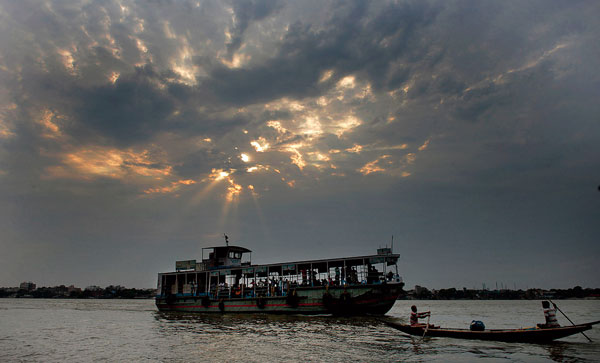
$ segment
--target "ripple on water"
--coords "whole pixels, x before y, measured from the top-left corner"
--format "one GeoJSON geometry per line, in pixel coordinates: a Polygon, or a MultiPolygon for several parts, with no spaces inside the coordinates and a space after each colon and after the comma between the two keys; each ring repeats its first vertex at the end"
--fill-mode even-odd
{"type": "MultiPolygon", "coordinates": [[[[568,338],[559,343],[544,345],[467,341],[453,339],[408,337],[370,317],[347,318],[326,316],[246,315],[204,315],[157,312],[151,300],[62,300],[0,299],[0,361],[140,361],[242,361],[246,362],[285,361],[293,362],[320,361],[343,362],[356,361],[381,362],[404,361],[466,361],[484,358],[488,361],[596,361],[600,353],[600,331],[596,328],[588,333],[595,343],[589,343],[581,336],[568,338]]],[[[419,309],[433,311],[432,322],[443,326],[466,327],[472,319],[485,320],[486,326],[497,328],[533,325],[543,319],[538,301],[418,301],[419,309]]],[[[565,301],[558,305],[576,321],[591,321],[600,319],[600,301],[565,301]]],[[[412,301],[398,301],[386,318],[405,321],[412,301]]]]}

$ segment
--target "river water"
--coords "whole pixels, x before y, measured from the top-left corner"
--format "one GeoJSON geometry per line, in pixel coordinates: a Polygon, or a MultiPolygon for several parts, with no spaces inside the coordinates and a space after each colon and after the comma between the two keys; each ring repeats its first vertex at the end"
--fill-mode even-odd
{"type": "MultiPolygon", "coordinates": [[[[407,336],[369,317],[342,318],[326,316],[206,315],[158,313],[152,300],[74,300],[0,299],[0,362],[26,361],[53,362],[123,361],[228,362],[401,362],[422,361],[458,362],[480,360],[490,362],[511,360],[517,362],[572,361],[600,361],[600,326],[585,333],[595,342],[590,343],[581,335],[565,338],[558,342],[546,345],[472,341],[445,338],[429,338],[421,339],[407,336]]],[[[445,327],[468,327],[472,319],[483,320],[487,328],[512,328],[532,326],[544,320],[540,301],[397,301],[387,318],[406,323],[412,303],[416,303],[421,311],[432,310],[431,322],[445,327]]],[[[557,302],[560,308],[576,323],[600,320],[600,300],[569,300],[557,302]]],[[[559,322],[566,326],[568,322],[559,312],[559,322]]]]}

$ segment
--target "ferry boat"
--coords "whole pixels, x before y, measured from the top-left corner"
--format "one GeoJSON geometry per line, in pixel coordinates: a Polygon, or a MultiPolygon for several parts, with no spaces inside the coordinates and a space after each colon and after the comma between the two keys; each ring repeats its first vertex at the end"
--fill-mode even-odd
{"type": "Polygon", "coordinates": [[[194,260],[176,261],[175,272],[158,273],[156,304],[159,311],[175,311],[201,313],[267,313],[290,314],[382,315],[389,311],[402,291],[403,283],[398,274],[397,263],[400,255],[393,253],[391,248],[380,248],[375,255],[255,265],[251,264],[251,251],[244,247],[229,245],[226,237],[226,246],[202,248],[202,262],[194,260]]]}

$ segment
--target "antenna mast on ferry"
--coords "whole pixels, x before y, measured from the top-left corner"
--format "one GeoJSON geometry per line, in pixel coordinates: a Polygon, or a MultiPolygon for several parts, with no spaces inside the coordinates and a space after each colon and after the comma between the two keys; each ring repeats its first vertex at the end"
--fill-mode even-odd
{"type": "Polygon", "coordinates": [[[225,233],[223,234],[225,239],[226,245],[227,247],[228,245],[228,237],[225,233]]]}

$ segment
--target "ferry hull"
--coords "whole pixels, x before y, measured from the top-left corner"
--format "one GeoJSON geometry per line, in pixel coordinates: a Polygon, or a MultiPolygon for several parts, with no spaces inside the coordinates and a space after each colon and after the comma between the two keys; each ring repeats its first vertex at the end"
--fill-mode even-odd
{"type": "Polygon", "coordinates": [[[391,309],[402,290],[400,284],[385,284],[362,285],[342,287],[297,287],[295,297],[289,296],[255,297],[210,299],[206,297],[196,296],[182,296],[156,297],[156,305],[159,311],[173,311],[203,313],[261,313],[284,314],[323,314],[346,315],[383,315],[391,309]]]}

